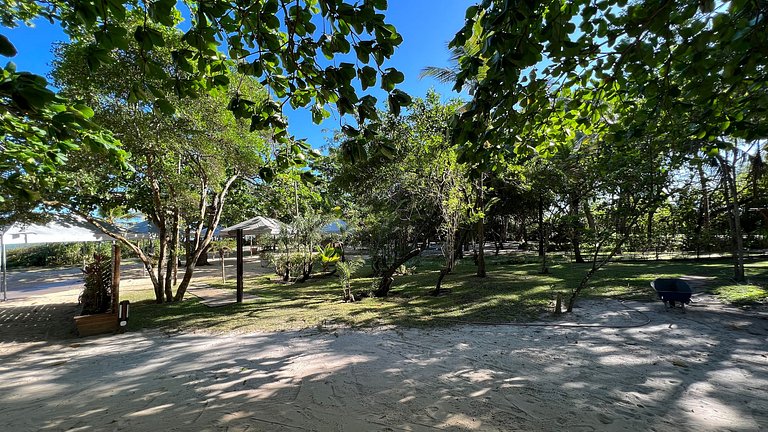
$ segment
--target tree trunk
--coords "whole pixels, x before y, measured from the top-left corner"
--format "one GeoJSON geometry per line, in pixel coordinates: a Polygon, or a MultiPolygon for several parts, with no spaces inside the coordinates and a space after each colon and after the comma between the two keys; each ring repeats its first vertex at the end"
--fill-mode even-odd
{"type": "MultiPolygon", "coordinates": [[[[698,260],[702,249],[703,235],[709,232],[710,216],[710,202],[707,178],[702,165],[698,163],[698,172],[701,189],[701,199],[699,209],[698,223],[695,228],[696,242],[696,254],[698,260]]],[[[709,250],[708,246],[705,250],[709,250]]]]}
{"type": "Polygon", "coordinates": [[[154,286],[157,303],[164,303],[165,285],[165,278],[166,268],[165,268],[167,256],[167,243],[166,230],[162,226],[159,230],[159,244],[157,266],[156,270],[157,278],[157,284],[154,286]]]}
{"type": "Polygon", "coordinates": [[[578,196],[573,196],[571,204],[571,212],[573,221],[572,224],[572,243],[574,251],[575,263],[584,263],[585,261],[582,255],[580,245],[581,247],[581,238],[582,224],[580,221],[580,200],[578,196]]]}
{"type": "Polygon", "coordinates": [[[726,200],[731,208],[731,214],[729,220],[730,224],[733,248],[734,272],[734,280],[741,283],[745,280],[744,257],[743,242],[741,226],[740,209],[738,198],[738,192],[736,184],[735,162],[732,167],[723,157],[718,156],[717,158],[720,164],[723,176],[724,193],[726,200]]]}
{"type": "Polygon", "coordinates": [[[653,238],[653,225],[655,212],[654,208],[648,212],[647,217],[647,232],[646,232],[648,249],[649,248],[655,252],[655,260],[659,261],[659,241],[653,238]]]}
{"type": "Polygon", "coordinates": [[[373,293],[373,297],[386,297],[394,280],[393,276],[399,267],[404,264],[409,260],[419,255],[423,249],[417,248],[412,250],[407,254],[397,260],[390,266],[382,272],[378,288],[373,293]]]}
{"type": "Polygon", "coordinates": [[[455,245],[458,245],[458,247],[454,247],[454,260],[458,260],[464,258],[464,246],[466,242],[468,235],[468,230],[461,230],[455,234],[455,245]]]}
{"type": "Polygon", "coordinates": [[[197,260],[196,259],[192,259],[187,262],[185,266],[185,270],[183,278],[180,284],[174,297],[174,301],[181,301],[187,289],[190,282],[195,269],[197,260]]]}
{"type": "Polygon", "coordinates": [[[547,240],[548,234],[547,236],[546,228],[543,217],[543,197],[540,193],[539,198],[539,228],[538,226],[539,234],[539,255],[541,259],[541,265],[539,273],[542,274],[547,274],[549,273],[547,257],[547,248],[548,250],[547,240]]]}
{"type": "Polygon", "coordinates": [[[441,286],[443,280],[447,274],[451,273],[451,269],[449,268],[442,268],[439,275],[438,279],[436,283],[436,287],[434,289],[431,293],[431,295],[436,296],[440,295],[442,289],[441,286]]]}
{"type": "MultiPolygon", "coordinates": [[[[573,290],[568,301],[567,312],[572,312],[576,300],[581,292],[587,285],[592,276],[602,267],[610,261],[621,249],[623,244],[629,237],[629,230],[621,235],[622,236],[608,255],[599,261],[598,259],[601,247],[599,242],[592,256],[592,267],[588,272],[574,291],[573,290]]],[[[634,226],[642,213],[638,213],[628,221],[629,228],[634,226]]]]}
{"type": "Polygon", "coordinates": [[[702,192],[701,212],[702,216],[702,226],[704,230],[709,230],[710,224],[710,195],[708,190],[708,186],[707,179],[704,172],[703,168],[700,164],[698,168],[702,192]]]}
{"type": "Polygon", "coordinates": [[[538,203],[538,233],[539,239],[538,250],[538,254],[541,258],[545,255],[544,234],[544,216],[543,218],[544,209],[543,196],[540,192],[538,203]]]}
{"type": "Polygon", "coordinates": [[[188,223],[185,229],[185,244],[184,242],[185,250],[185,265],[191,258],[193,253],[192,249],[191,234],[191,230],[189,225],[188,223]]]}
{"type": "Polygon", "coordinates": [[[171,219],[171,229],[170,240],[168,244],[168,255],[167,259],[165,283],[164,290],[166,302],[173,302],[173,283],[174,275],[177,270],[177,254],[178,236],[179,214],[178,209],[176,209],[171,219]]]}
{"type": "Polygon", "coordinates": [[[592,212],[588,202],[586,203],[588,204],[584,206],[584,211],[587,222],[587,225],[590,231],[594,233],[597,231],[594,216],[592,212]]]}
{"type": "Polygon", "coordinates": [[[222,249],[219,249],[219,254],[221,273],[222,283],[226,283],[226,277],[225,262],[224,258],[225,256],[225,252],[224,248],[220,248],[222,249]]]}
{"type": "Polygon", "coordinates": [[[211,265],[208,254],[210,247],[210,245],[208,245],[199,256],[196,261],[195,266],[207,266],[211,265]]]}
{"type": "MultiPolygon", "coordinates": [[[[477,277],[486,277],[486,269],[484,252],[485,238],[485,216],[483,212],[483,217],[478,220],[476,228],[477,232],[477,274],[476,272],[477,277]]],[[[478,187],[476,208],[482,213],[484,209],[484,202],[483,179],[481,174],[481,177],[478,181],[478,187]]]]}
{"type": "MultiPolygon", "coordinates": [[[[238,175],[233,175],[227,179],[221,191],[216,194],[210,207],[214,209],[212,213],[206,218],[206,214],[209,207],[207,203],[206,194],[202,193],[198,210],[200,213],[200,219],[195,234],[195,239],[194,256],[186,264],[184,277],[173,298],[174,301],[182,301],[191,280],[192,275],[199,259],[208,249],[212,240],[215,228],[219,223],[225,200],[226,195],[231,185],[238,177],[238,175]],[[208,231],[201,241],[202,230],[207,220],[208,231]]],[[[201,190],[206,191],[205,186],[201,190]]]]}

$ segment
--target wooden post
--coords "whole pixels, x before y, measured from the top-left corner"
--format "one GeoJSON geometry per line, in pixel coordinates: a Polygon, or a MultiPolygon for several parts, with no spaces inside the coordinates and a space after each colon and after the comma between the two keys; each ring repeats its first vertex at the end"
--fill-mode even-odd
{"type": "Polygon", "coordinates": [[[243,299],[243,290],[244,286],[243,279],[243,258],[244,240],[243,229],[236,229],[237,243],[236,264],[237,294],[237,303],[242,303],[243,299]]]}
{"type": "Polygon", "coordinates": [[[225,262],[224,258],[225,256],[225,251],[223,247],[219,249],[218,254],[219,254],[221,271],[222,283],[226,283],[226,279],[225,262]]]}
{"type": "Polygon", "coordinates": [[[111,312],[117,314],[119,306],[119,292],[120,276],[121,254],[121,246],[114,241],[112,249],[112,305],[111,312]]]}

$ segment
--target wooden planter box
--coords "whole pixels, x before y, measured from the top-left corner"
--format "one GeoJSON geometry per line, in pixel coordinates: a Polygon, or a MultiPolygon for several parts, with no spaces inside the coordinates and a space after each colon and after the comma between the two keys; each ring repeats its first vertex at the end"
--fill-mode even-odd
{"type": "Polygon", "coordinates": [[[77,329],[78,335],[82,337],[87,336],[116,332],[118,328],[118,321],[117,314],[113,313],[104,313],[100,314],[76,316],[74,318],[77,329]]]}

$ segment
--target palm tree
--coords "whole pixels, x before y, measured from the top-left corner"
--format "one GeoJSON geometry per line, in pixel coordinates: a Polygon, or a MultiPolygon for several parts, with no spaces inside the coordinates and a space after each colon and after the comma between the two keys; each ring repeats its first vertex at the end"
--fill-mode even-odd
{"type": "MultiPolygon", "coordinates": [[[[419,76],[421,78],[432,78],[444,84],[451,84],[456,82],[460,71],[460,63],[461,58],[467,55],[476,55],[479,51],[479,47],[469,40],[465,46],[459,47],[449,48],[449,67],[428,66],[422,69],[419,76]]],[[[475,78],[466,81],[462,89],[472,95],[479,79],[475,78]]]]}

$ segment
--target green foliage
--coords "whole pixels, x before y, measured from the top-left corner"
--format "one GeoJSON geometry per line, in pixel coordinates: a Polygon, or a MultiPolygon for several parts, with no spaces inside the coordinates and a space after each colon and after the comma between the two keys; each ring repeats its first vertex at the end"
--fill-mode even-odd
{"type": "MultiPolygon", "coordinates": [[[[142,65],[151,80],[161,83],[160,87],[173,88],[177,97],[184,97],[227,87],[229,68],[237,68],[239,73],[258,79],[278,98],[294,107],[335,105],[340,114],[357,114],[361,101],[351,84],[357,75],[364,76],[367,86],[373,85],[378,73],[381,88],[394,95],[395,104],[402,102],[393,86],[403,81],[402,73],[392,68],[382,68],[385,60],[391,57],[402,38],[391,24],[386,23],[380,11],[386,9],[386,2],[374,1],[357,2],[314,0],[287,2],[280,0],[261,0],[242,5],[217,2],[178,2],[162,0],[148,3],[110,2],[106,6],[82,2],[72,9],[61,3],[54,3],[48,16],[59,21],[74,36],[90,43],[85,60],[91,71],[115,61],[108,53],[137,43],[141,51],[142,65]],[[190,20],[183,35],[184,46],[172,46],[173,68],[169,69],[151,56],[152,52],[170,46],[169,30],[179,31],[182,16],[189,16],[190,20]],[[357,64],[341,62],[322,68],[319,57],[331,60],[352,52],[356,54],[357,64]],[[128,32],[120,25],[132,14],[142,16],[141,24],[128,32]],[[374,65],[379,72],[372,75],[365,65],[374,65]],[[321,34],[318,23],[323,23],[321,34]]],[[[282,103],[264,104],[240,95],[231,97],[230,109],[239,117],[250,119],[252,129],[285,129],[285,121],[280,111],[282,103]]],[[[133,96],[136,100],[172,110],[167,95],[155,93],[153,85],[148,82],[134,88],[133,96]]],[[[44,11],[25,1],[25,8],[5,11],[9,20],[29,18],[44,11]]],[[[277,133],[275,138],[285,141],[286,135],[277,133]]]]}
{"type": "MultiPolygon", "coordinates": [[[[83,265],[86,259],[90,259],[95,255],[100,255],[109,256],[111,252],[111,244],[107,243],[90,243],[54,243],[44,244],[8,250],[7,255],[7,264],[9,268],[40,267],[72,266],[83,265]]],[[[131,257],[131,252],[123,249],[120,254],[126,258],[131,257]]]]}
{"type": "Polygon", "coordinates": [[[735,284],[733,285],[726,285],[720,286],[712,290],[714,294],[719,296],[728,302],[739,305],[740,304],[748,304],[766,300],[768,297],[768,289],[764,286],[752,284],[735,284]]]}
{"type": "MultiPolygon", "coordinates": [[[[0,138],[3,143],[3,149],[0,153],[0,213],[7,213],[13,209],[19,210],[18,203],[8,203],[11,201],[38,203],[44,190],[59,187],[67,181],[56,172],[68,162],[68,155],[75,151],[82,151],[97,155],[106,163],[120,170],[129,170],[126,160],[127,155],[115,138],[93,121],[94,111],[84,105],[72,103],[48,90],[45,78],[25,72],[17,72],[14,64],[10,61],[0,72],[0,138]]],[[[12,53],[6,49],[6,54],[12,53]]]]}
{"type": "Polygon", "coordinates": [[[216,240],[211,241],[210,245],[210,249],[217,252],[221,251],[228,252],[235,251],[237,247],[236,239],[230,238],[221,238],[216,240]]]}
{"type": "Polygon", "coordinates": [[[716,4],[711,2],[599,1],[498,2],[487,0],[467,9],[465,24],[450,44],[456,49],[475,39],[481,50],[461,56],[455,89],[460,89],[466,82],[476,82],[473,100],[457,121],[455,141],[463,147],[461,159],[493,167],[494,161],[518,154],[552,154],[560,143],[573,141],[579,134],[628,141],[644,136],[664,136],[669,146],[702,148],[714,152],[720,145],[714,142],[723,134],[752,140],[768,134],[764,108],[768,105],[766,56],[762,53],[768,28],[763,8],[757,3],[737,0],[716,4]]]}
{"type": "Polygon", "coordinates": [[[352,274],[358,269],[364,265],[364,260],[358,258],[358,260],[339,262],[335,265],[338,271],[339,284],[340,283],[343,293],[343,299],[346,301],[354,301],[356,300],[351,290],[352,274]]]}
{"type": "Polygon", "coordinates": [[[94,254],[92,262],[87,265],[83,270],[84,283],[85,287],[79,298],[79,302],[83,305],[82,315],[96,314],[106,312],[111,308],[112,302],[112,262],[107,255],[94,254]]]}
{"type": "MultiPolygon", "coordinates": [[[[118,96],[130,103],[171,115],[180,108],[174,100],[235,90],[227,95],[227,106],[236,118],[247,120],[251,131],[271,129],[273,141],[291,145],[281,108],[288,102],[293,108],[311,106],[313,120],[319,122],[331,115],[324,107],[333,103],[339,113],[375,120],[375,97],[359,97],[352,84],[358,76],[367,88],[375,85],[378,77],[381,87],[390,94],[387,100],[394,111],[409,103],[409,97],[394,86],[404,80],[401,72],[382,67],[403,39],[384,18],[385,1],[356,2],[317,0],[289,2],[282,0],[261,0],[243,4],[162,0],[143,3],[112,1],[106,3],[20,0],[0,2],[0,22],[9,27],[41,17],[58,22],[71,37],[83,45],[81,78],[86,80],[101,69],[124,69],[124,59],[115,53],[135,45],[137,52],[127,73],[139,68],[143,76],[118,96]],[[232,70],[264,85],[279,102],[260,98],[241,91],[242,80],[231,76],[232,70]],[[357,63],[338,62],[323,68],[321,57],[331,60],[353,52],[357,63]],[[139,24],[128,28],[124,25],[131,20],[139,24]],[[182,16],[189,16],[188,22],[182,25],[182,16]],[[170,62],[157,52],[168,54],[170,62]]],[[[93,110],[81,104],[82,95],[57,96],[48,86],[44,78],[25,72],[17,72],[13,63],[8,63],[0,77],[0,132],[4,147],[0,161],[0,200],[1,212],[33,211],[34,205],[20,206],[19,201],[36,202],[45,190],[53,190],[62,182],[55,174],[75,149],[93,151],[116,166],[127,170],[126,155],[114,137],[92,122],[93,110]]],[[[0,55],[9,57],[17,53],[8,37],[0,35],[0,55]]],[[[285,159],[299,157],[296,152],[285,159]]]]}
{"type": "Polygon", "coordinates": [[[326,267],[331,264],[337,264],[341,258],[342,254],[341,248],[335,246],[331,244],[324,247],[318,246],[316,247],[317,255],[324,267],[326,267]]]}
{"type": "Polygon", "coordinates": [[[469,220],[469,184],[466,167],[457,162],[455,152],[449,144],[450,119],[462,103],[458,99],[444,103],[436,92],[430,92],[425,99],[416,99],[404,116],[398,116],[391,112],[384,116],[384,137],[360,137],[358,146],[350,146],[348,140],[331,153],[334,165],[332,169],[333,178],[330,188],[336,192],[340,205],[350,216],[359,218],[358,228],[354,234],[357,240],[369,247],[372,268],[377,275],[430,237],[445,239],[453,238],[458,227],[469,220]]]}
{"type": "MultiPolygon", "coordinates": [[[[282,252],[273,252],[271,253],[266,253],[263,259],[269,262],[269,263],[274,270],[275,274],[282,277],[287,274],[290,275],[300,275],[305,271],[305,267],[307,264],[307,254],[303,252],[290,252],[286,253],[282,252]]],[[[316,259],[313,253],[309,258],[311,260],[316,259]]]]}
{"type": "MultiPolygon", "coordinates": [[[[97,158],[73,157],[64,171],[69,179],[67,185],[49,193],[60,205],[87,218],[99,213],[107,215],[117,210],[139,211],[158,227],[160,243],[159,253],[155,257],[141,256],[135,243],[124,242],[157,272],[152,275],[159,297],[169,300],[171,291],[162,289],[169,281],[164,282],[166,271],[175,261],[177,228],[190,226],[190,236],[196,239],[192,253],[201,253],[212,239],[212,228],[219,224],[228,190],[239,179],[256,177],[262,168],[278,169],[296,163],[287,159],[291,152],[276,155],[267,140],[265,131],[252,131],[248,122],[237,118],[225,108],[231,97],[237,95],[262,103],[269,103],[264,88],[250,77],[234,74],[228,75],[234,79],[224,90],[195,98],[181,97],[146,70],[148,59],[168,70],[174,69],[173,50],[185,46],[181,31],[155,25],[154,30],[162,35],[164,43],[145,53],[137,40],[104,53],[110,60],[94,71],[89,70],[88,59],[92,46],[89,40],[59,45],[52,75],[63,94],[84,99],[95,109],[94,121],[121,135],[125,148],[131,152],[135,168],[133,172],[117,172],[97,158]],[[141,91],[148,91],[159,98],[151,103],[141,98],[141,91]],[[173,109],[172,115],[159,101],[167,102],[173,109]]],[[[121,25],[127,33],[149,31],[141,16],[133,10],[121,25]]],[[[190,272],[186,273],[177,293],[182,293],[190,272]]],[[[190,73],[181,70],[178,77],[190,73]]]]}

